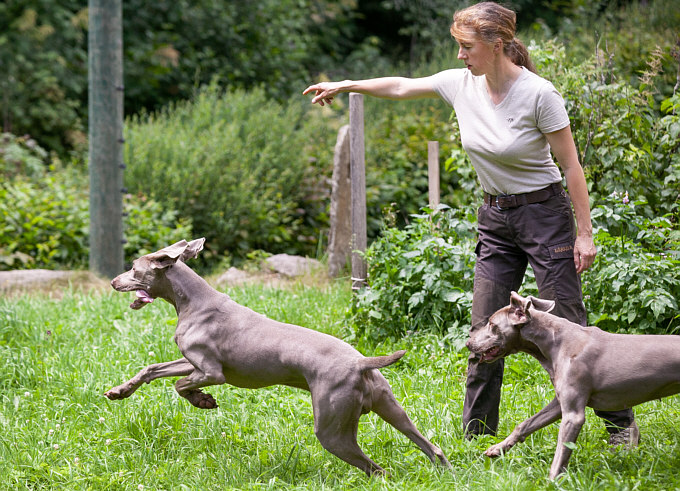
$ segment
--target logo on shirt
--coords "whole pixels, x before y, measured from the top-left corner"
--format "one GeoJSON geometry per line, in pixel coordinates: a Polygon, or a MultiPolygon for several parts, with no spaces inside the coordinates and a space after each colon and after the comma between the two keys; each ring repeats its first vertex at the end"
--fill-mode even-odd
{"type": "Polygon", "coordinates": [[[514,120],[514,118],[507,118],[507,122],[510,123],[512,123],[514,120]]]}

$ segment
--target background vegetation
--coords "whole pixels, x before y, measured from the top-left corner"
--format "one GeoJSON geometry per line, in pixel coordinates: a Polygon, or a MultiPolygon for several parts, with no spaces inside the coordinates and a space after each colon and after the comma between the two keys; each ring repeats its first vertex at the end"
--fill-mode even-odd
{"type": "MultiPolygon", "coordinates": [[[[191,407],[174,393],[171,381],[156,381],[124,401],[109,402],[102,394],[148,364],[178,357],[171,335],[177,318],[169,305],[161,302],[137,312],[128,311],[129,295],[67,291],[49,297],[0,297],[0,489],[279,489],[665,489],[678,488],[680,395],[635,407],[644,443],[634,451],[610,453],[601,422],[589,414],[567,474],[553,484],[546,477],[557,439],[557,424],[542,430],[497,461],[481,455],[497,438],[464,439],[460,420],[467,353],[459,349],[467,329],[474,256],[475,207],[481,197],[475,174],[461,148],[450,108],[438,101],[391,102],[366,98],[367,186],[370,237],[368,288],[353,296],[344,280],[325,288],[272,289],[251,286],[227,291],[235,300],[278,320],[299,324],[344,338],[368,355],[408,349],[405,359],[384,371],[401,403],[424,433],[443,448],[454,466],[453,473],[436,470],[412,444],[373,415],[363,417],[358,438],[364,450],[393,474],[386,481],[370,480],[324,451],[314,437],[309,396],[285,387],[248,391],[225,386],[211,389],[222,407],[209,413],[191,407]],[[434,214],[421,206],[427,202],[426,141],[438,140],[446,160],[441,182],[443,207],[434,214]]],[[[206,235],[210,240],[198,266],[206,272],[263,252],[294,252],[323,258],[333,145],[337,129],[347,122],[346,98],[339,98],[331,108],[313,108],[300,92],[313,80],[393,74],[424,75],[457,65],[448,27],[452,11],[464,2],[445,0],[194,0],[124,0],[126,114],[127,260],[180,239],[206,235]]],[[[680,116],[679,50],[680,14],[675,1],[513,0],[522,32],[542,75],[552,80],[565,96],[577,145],[590,185],[599,257],[583,280],[590,322],[613,332],[678,332],[680,229],[678,223],[680,116]]],[[[85,268],[88,249],[86,0],[5,0],[0,7],[0,270],[30,268],[85,268]]],[[[548,376],[529,356],[515,355],[506,362],[500,437],[553,398],[548,376]]],[[[533,293],[535,286],[529,269],[523,293],[533,293]]]]}
{"type": "MultiPolygon", "coordinates": [[[[323,256],[327,231],[332,153],[337,129],[348,121],[346,99],[340,97],[331,108],[312,107],[300,93],[314,79],[395,74],[425,75],[457,65],[455,43],[448,37],[448,23],[455,4],[443,0],[289,1],[222,2],[213,0],[148,2],[124,1],[126,111],[127,259],[182,237],[207,236],[203,270],[241,261],[253,250],[323,256]]],[[[673,333],[677,328],[678,196],[680,192],[680,129],[678,89],[680,14],[671,0],[641,2],[589,2],[578,0],[547,4],[525,0],[510,4],[519,11],[520,28],[541,74],[552,81],[565,97],[579,153],[587,175],[598,229],[599,261],[584,281],[592,322],[608,329],[673,333]]],[[[367,254],[372,282],[350,311],[357,334],[368,330],[376,339],[426,329],[459,338],[464,334],[469,300],[475,206],[481,196],[476,176],[459,143],[457,127],[449,107],[435,99],[397,103],[366,98],[368,231],[374,246],[367,254]],[[427,200],[426,143],[438,139],[447,169],[442,175],[442,201],[452,207],[435,227],[420,209],[427,200]]],[[[0,84],[4,134],[0,143],[0,268],[84,268],[87,260],[87,161],[85,153],[87,9],[84,1],[11,0],[0,5],[0,60],[7,71],[0,84]]],[[[525,285],[531,289],[531,271],[525,285]]]]}

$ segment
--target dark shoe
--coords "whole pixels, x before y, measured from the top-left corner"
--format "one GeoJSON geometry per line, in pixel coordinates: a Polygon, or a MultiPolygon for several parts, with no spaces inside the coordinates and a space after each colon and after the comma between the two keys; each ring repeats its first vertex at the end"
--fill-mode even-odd
{"type": "Polygon", "coordinates": [[[630,449],[638,446],[640,438],[640,433],[637,425],[634,420],[633,423],[628,427],[618,432],[610,434],[609,440],[609,444],[612,448],[614,450],[622,447],[626,449],[630,449]]]}

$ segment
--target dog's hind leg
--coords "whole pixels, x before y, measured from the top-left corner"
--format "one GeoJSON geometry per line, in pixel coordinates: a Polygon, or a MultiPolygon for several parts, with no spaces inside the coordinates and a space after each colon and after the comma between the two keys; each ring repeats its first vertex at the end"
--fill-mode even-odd
{"type": "Polygon", "coordinates": [[[169,362],[154,364],[146,367],[139,372],[131,379],[125,383],[111,389],[105,393],[106,397],[112,400],[127,398],[139,388],[143,383],[149,383],[157,378],[188,375],[194,371],[194,366],[185,358],[169,362]]]}
{"type": "Polygon", "coordinates": [[[375,377],[373,382],[374,386],[373,400],[371,410],[377,414],[384,420],[405,435],[419,447],[428,457],[434,463],[438,463],[447,468],[451,468],[451,465],[442,451],[422,435],[396,399],[387,381],[380,373],[376,371],[371,374],[375,377]]]}
{"type": "Polygon", "coordinates": [[[323,447],[331,453],[346,462],[362,470],[369,476],[386,474],[384,469],[364,454],[357,442],[358,423],[362,413],[362,393],[350,384],[342,383],[343,387],[325,388],[314,387],[311,391],[314,416],[314,428],[315,434],[323,447]]]}

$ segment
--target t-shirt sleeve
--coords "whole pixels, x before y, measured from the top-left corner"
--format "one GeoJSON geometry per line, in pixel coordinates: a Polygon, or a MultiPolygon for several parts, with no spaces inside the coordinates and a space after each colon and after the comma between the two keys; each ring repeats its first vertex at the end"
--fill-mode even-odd
{"type": "Polygon", "coordinates": [[[434,74],[429,77],[433,89],[441,98],[452,106],[454,105],[454,101],[457,94],[460,83],[464,75],[465,69],[450,69],[434,74]]]}
{"type": "Polygon", "coordinates": [[[561,95],[554,87],[551,83],[547,83],[542,88],[537,99],[536,114],[537,127],[544,134],[556,131],[567,127],[570,123],[564,100],[561,95]]]}

